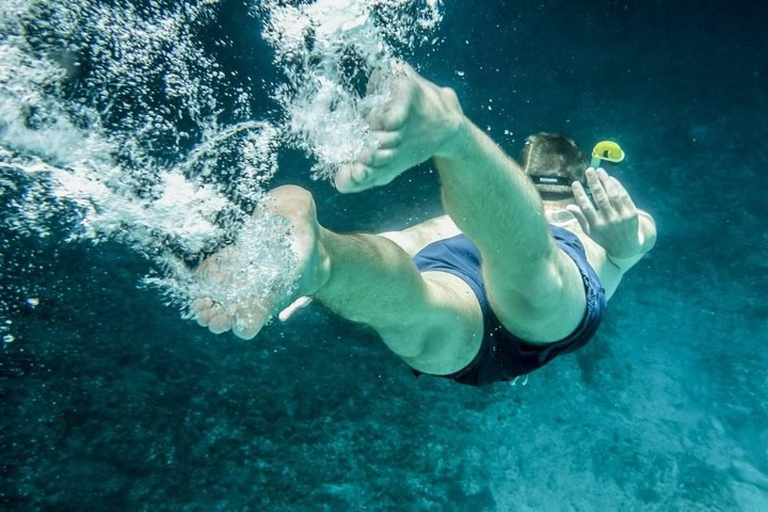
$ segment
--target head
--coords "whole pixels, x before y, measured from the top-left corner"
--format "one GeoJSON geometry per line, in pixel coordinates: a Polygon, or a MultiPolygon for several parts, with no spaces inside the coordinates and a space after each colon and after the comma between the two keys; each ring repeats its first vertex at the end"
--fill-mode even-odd
{"type": "Polygon", "coordinates": [[[586,158],[573,139],[559,134],[540,133],[527,137],[521,156],[521,160],[524,171],[533,181],[536,188],[546,203],[568,204],[574,202],[571,185],[575,181],[583,181],[587,163],[586,158]]]}

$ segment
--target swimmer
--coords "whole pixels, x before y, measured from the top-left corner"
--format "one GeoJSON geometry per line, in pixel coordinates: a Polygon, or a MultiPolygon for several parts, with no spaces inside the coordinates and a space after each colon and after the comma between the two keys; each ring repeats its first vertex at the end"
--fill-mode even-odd
{"type": "MultiPolygon", "coordinates": [[[[271,190],[271,208],[291,223],[293,248],[302,270],[294,297],[275,297],[271,303],[228,308],[203,298],[194,303],[198,322],[216,334],[232,329],[239,337],[254,338],[268,318],[298,298],[280,317],[284,319],[311,298],[347,319],[371,326],[389,348],[419,374],[446,377],[460,383],[474,386],[509,380],[536,370],[561,354],[570,353],[585,345],[597,330],[610,297],[614,294],[624,274],[656,244],[656,227],[651,216],[637,209],[623,185],[602,168],[590,168],[575,142],[561,135],[541,133],[527,138],[519,165],[465,116],[455,92],[429,82],[404,63],[395,63],[391,100],[369,120],[377,143],[362,154],[359,160],[338,170],[334,184],[341,193],[361,192],[387,183],[414,166],[430,159],[439,174],[444,215],[403,230],[379,234],[337,234],[319,225],[311,193],[293,185],[271,190]]],[[[200,275],[227,278],[220,252],[200,264],[200,275]]]]}

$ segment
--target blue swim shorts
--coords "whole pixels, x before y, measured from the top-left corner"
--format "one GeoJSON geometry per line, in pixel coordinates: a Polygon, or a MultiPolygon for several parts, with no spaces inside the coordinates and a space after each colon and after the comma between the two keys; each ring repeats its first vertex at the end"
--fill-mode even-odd
{"type": "Polygon", "coordinates": [[[565,229],[555,226],[549,227],[558,246],[573,259],[579,269],[585,287],[587,307],[581,323],[571,335],[560,341],[544,345],[528,343],[506,330],[491,309],[487,297],[481,271],[481,256],[479,250],[466,236],[462,235],[432,243],[414,256],[413,260],[419,271],[441,271],[455,275],[467,283],[476,295],[482,311],[484,326],[484,335],[478,354],[468,366],[456,373],[441,376],[466,385],[478,386],[500,381],[508,381],[538,369],[560,355],[572,352],[584,346],[595,334],[606,309],[607,301],[605,292],[596,273],[589,264],[582,244],[576,235],[565,229]]]}

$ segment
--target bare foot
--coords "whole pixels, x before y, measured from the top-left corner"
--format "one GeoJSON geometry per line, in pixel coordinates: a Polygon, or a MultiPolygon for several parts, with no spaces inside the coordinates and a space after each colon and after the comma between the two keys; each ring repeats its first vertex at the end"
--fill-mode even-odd
{"type": "Polygon", "coordinates": [[[463,120],[463,114],[457,96],[451,89],[439,87],[423,78],[406,63],[395,61],[391,67],[395,77],[392,83],[391,99],[372,116],[369,124],[374,133],[374,146],[363,151],[357,162],[342,166],[335,177],[336,189],[343,193],[358,192],[386,184],[408,169],[442,152],[458,132],[463,120]]]}
{"type": "MultiPolygon", "coordinates": [[[[274,314],[300,296],[312,296],[328,281],[330,274],[330,261],[320,242],[320,227],[317,221],[314,201],[309,192],[297,186],[282,186],[270,192],[269,210],[288,221],[290,247],[297,264],[292,278],[293,286],[289,288],[279,286],[268,290],[253,290],[253,293],[235,293],[236,300],[208,297],[198,298],[192,306],[198,323],[209,328],[215,335],[232,330],[235,335],[244,339],[253,339],[274,314]]],[[[243,262],[249,260],[246,251],[236,243],[214,254],[201,263],[197,270],[197,274],[203,283],[213,284],[216,288],[225,290],[229,287],[247,288],[248,284],[243,282],[243,262]]]]}

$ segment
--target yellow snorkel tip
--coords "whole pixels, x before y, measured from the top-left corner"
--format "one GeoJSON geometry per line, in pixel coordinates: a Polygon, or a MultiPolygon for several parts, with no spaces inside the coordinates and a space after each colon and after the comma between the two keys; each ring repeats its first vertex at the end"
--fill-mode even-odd
{"type": "Polygon", "coordinates": [[[592,153],[591,167],[596,168],[600,167],[600,162],[603,160],[615,163],[618,163],[624,160],[625,156],[624,152],[617,142],[610,141],[601,141],[594,146],[592,153]]]}

